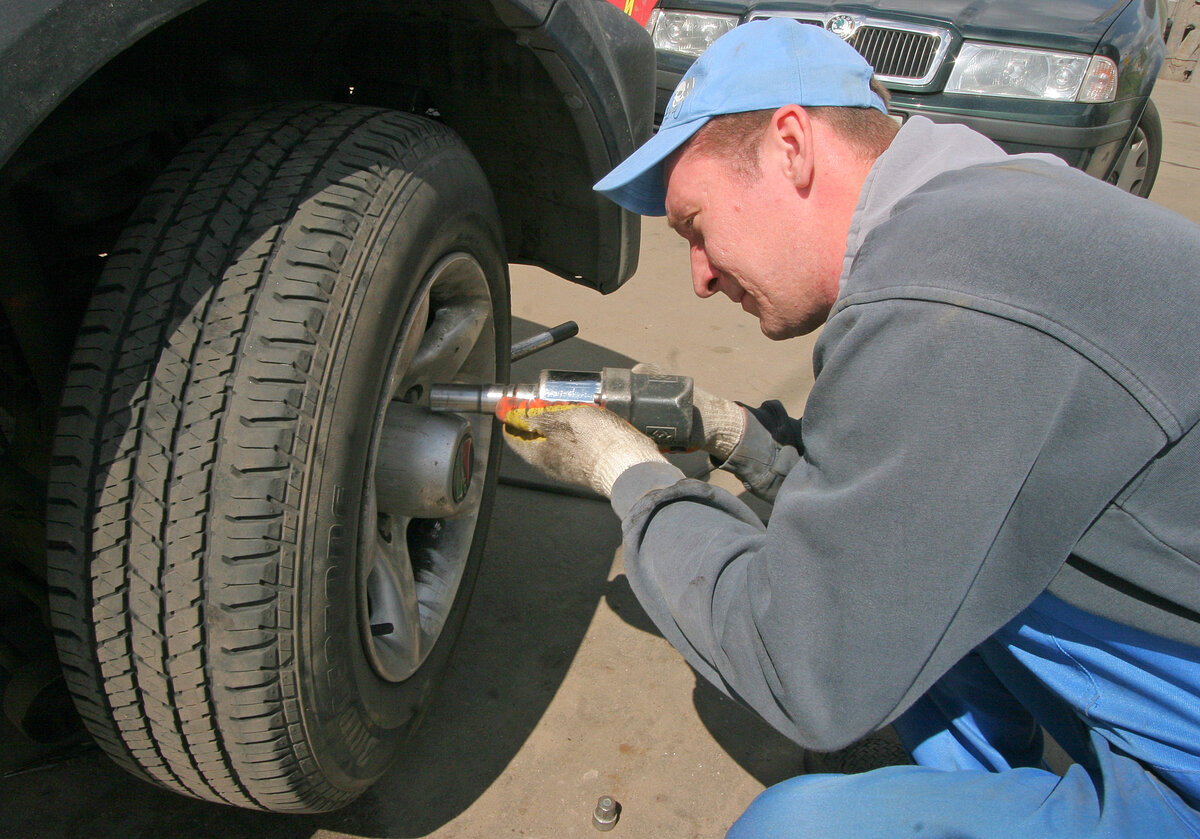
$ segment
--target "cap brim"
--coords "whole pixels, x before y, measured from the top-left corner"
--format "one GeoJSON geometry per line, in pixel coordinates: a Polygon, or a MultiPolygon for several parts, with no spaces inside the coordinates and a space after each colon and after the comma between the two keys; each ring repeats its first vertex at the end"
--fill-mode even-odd
{"type": "Polygon", "coordinates": [[[666,214],[663,162],[712,118],[708,116],[663,128],[597,183],[593,188],[623,207],[641,215],[662,216],[666,214]]]}

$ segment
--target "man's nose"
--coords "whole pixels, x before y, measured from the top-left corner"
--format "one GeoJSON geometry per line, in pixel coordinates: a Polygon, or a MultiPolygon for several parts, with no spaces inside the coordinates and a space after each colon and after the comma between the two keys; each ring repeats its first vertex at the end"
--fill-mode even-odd
{"type": "Polygon", "coordinates": [[[691,263],[694,293],[701,298],[709,298],[718,292],[718,278],[708,259],[702,247],[693,247],[691,253],[691,263]]]}

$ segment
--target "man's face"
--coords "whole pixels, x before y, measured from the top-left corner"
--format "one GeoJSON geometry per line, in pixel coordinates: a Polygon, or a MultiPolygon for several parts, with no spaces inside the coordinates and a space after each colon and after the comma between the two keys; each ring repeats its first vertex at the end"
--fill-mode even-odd
{"type": "Polygon", "coordinates": [[[829,294],[829,261],[817,259],[816,238],[803,223],[803,193],[766,148],[761,151],[758,178],[737,172],[729,161],[703,152],[692,143],[666,161],[666,206],[669,225],[688,241],[694,292],[703,299],[722,292],[759,320],[763,334],[777,341],[810,332],[823,323],[836,296],[836,272],[833,293],[829,294]]]}

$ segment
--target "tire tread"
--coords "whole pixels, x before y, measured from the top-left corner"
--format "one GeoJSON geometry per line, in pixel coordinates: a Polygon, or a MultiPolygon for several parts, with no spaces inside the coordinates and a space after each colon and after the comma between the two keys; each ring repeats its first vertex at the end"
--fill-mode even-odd
{"type": "Polygon", "coordinates": [[[132,773],[195,797],[258,809],[320,811],[343,805],[358,793],[324,784],[298,732],[291,612],[305,464],[347,293],[346,268],[358,257],[354,237],[378,210],[386,179],[402,177],[406,163],[457,142],[448,131],[427,120],[371,109],[305,104],[252,112],[218,124],[181,153],[147,194],[111,255],[81,330],[64,391],[48,504],[49,579],[55,632],[69,687],[91,733],[110,756],[132,773]]]}

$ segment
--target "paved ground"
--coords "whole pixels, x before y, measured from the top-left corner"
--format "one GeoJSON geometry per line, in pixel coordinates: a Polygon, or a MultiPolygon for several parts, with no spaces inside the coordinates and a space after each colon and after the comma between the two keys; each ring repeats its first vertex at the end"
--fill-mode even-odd
{"type": "MultiPolygon", "coordinates": [[[[36,772],[0,780],[0,836],[147,839],[162,837],[329,839],[336,837],[591,837],[590,813],[598,796],[611,793],[623,804],[622,817],[612,836],[633,839],[718,836],[763,787],[799,772],[800,751],[698,679],[646,621],[622,573],[617,522],[605,503],[509,486],[501,488],[487,559],[461,647],[438,703],[399,764],[362,801],[339,813],[318,817],[264,816],[192,802],[135,782],[92,750],[36,772]]],[[[571,318],[581,324],[581,338],[522,363],[525,373],[547,365],[585,369],[650,360],[695,376],[699,386],[745,402],[780,396],[798,415],[810,383],[810,338],[775,344],[761,337],[756,322],[721,300],[701,301],[691,295],[684,245],[657,220],[644,225],[642,270],[626,288],[606,299],[524,267],[513,270],[515,332],[519,337],[571,318]]],[[[1200,84],[1160,83],[1155,95],[1164,119],[1167,148],[1153,199],[1200,222],[1200,84]]],[[[681,462],[695,473],[704,464],[694,456],[681,462]]],[[[504,475],[523,477],[510,465],[504,475]]]]}

